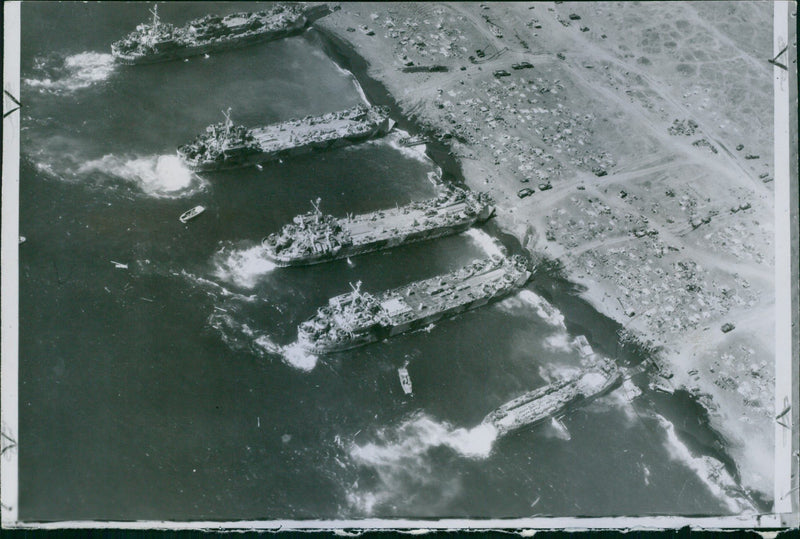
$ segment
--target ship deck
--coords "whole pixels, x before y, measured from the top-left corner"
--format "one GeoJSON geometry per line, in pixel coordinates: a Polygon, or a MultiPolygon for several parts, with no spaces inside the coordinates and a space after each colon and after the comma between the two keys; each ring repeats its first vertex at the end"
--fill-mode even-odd
{"type": "Polygon", "coordinates": [[[353,244],[357,245],[391,238],[429,228],[424,221],[432,220],[436,226],[451,224],[446,218],[457,214],[468,209],[467,203],[462,201],[442,208],[437,208],[436,215],[432,216],[426,215],[427,209],[400,208],[380,211],[370,214],[356,216],[351,219],[345,218],[339,220],[340,225],[351,234],[353,244]]]}
{"type": "Polygon", "coordinates": [[[466,278],[458,279],[451,275],[421,281],[383,294],[377,299],[393,324],[401,324],[461,305],[483,297],[488,297],[483,288],[487,285],[494,285],[502,280],[506,273],[513,270],[503,265],[479,272],[466,278]]]}
{"type": "Polygon", "coordinates": [[[268,152],[276,151],[297,146],[303,142],[322,141],[367,133],[376,127],[376,122],[368,120],[357,120],[342,118],[320,121],[315,123],[311,121],[287,122],[252,129],[251,132],[263,151],[268,152]]]}

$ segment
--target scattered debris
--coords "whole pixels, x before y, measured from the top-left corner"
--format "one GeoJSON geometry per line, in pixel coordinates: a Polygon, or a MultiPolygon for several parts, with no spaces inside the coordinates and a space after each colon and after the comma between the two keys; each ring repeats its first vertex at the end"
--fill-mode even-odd
{"type": "Polygon", "coordinates": [[[718,152],[717,148],[710,143],[707,139],[703,138],[692,143],[692,145],[699,148],[704,147],[708,148],[712,153],[717,154],[718,152]]]}
{"type": "Polygon", "coordinates": [[[694,135],[699,125],[692,119],[682,120],[674,119],[672,126],[670,126],[668,130],[670,135],[682,135],[689,136],[694,135]]]}

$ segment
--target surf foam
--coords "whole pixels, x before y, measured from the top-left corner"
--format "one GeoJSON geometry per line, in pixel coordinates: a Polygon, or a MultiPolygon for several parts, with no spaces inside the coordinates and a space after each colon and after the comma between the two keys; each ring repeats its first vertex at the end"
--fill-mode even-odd
{"type": "Polygon", "coordinates": [[[519,299],[535,308],[538,316],[551,326],[558,327],[566,330],[565,320],[564,316],[561,312],[542,297],[529,290],[521,290],[518,294],[519,299]]]}
{"type": "Polygon", "coordinates": [[[471,429],[453,428],[447,423],[439,421],[420,413],[402,423],[399,427],[378,431],[376,441],[361,445],[353,444],[349,450],[350,459],[356,464],[376,471],[379,481],[378,487],[368,492],[351,492],[348,496],[349,502],[367,513],[372,513],[375,506],[399,498],[407,499],[417,497],[423,492],[433,487],[437,490],[435,497],[439,502],[455,495],[460,488],[458,476],[446,481],[435,477],[428,454],[431,449],[441,446],[447,446],[465,458],[480,459],[488,457],[498,434],[493,426],[482,424],[471,429]]]}
{"type": "Polygon", "coordinates": [[[499,242],[481,229],[471,228],[464,233],[483,250],[486,255],[491,256],[496,256],[505,257],[505,249],[499,242]]]}
{"type": "Polygon", "coordinates": [[[682,462],[688,466],[717,498],[725,504],[730,512],[736,514],[757,512],[755,507],[739,493],[740,489],[731,476],[724,468],[721,462],[708,456],[695,457],[677,436],[673,424],[660,415],[656,414],[656,418],[667,434],[667,449],[672,459],[682,462]]]}
{"type": "Polygon", "coordinates": [[[543,341],[546,348],[554,351],[569,352],[573,349],[569,339],[569,335],[565,332],[558,332],[550,335],[543,341]]]}
{"type": "Polygon", "coordinates": [[[299,370],[309,372],[315,368],[319,357],[301,347],[298,343],[293,343],[293,344],[283,347],[281,351],[281,356],[285,363],[299,370]]]}
{"type": "Polygon", "coordinates": [[[221,295],[245,302],[252,303],[260,298],[254,294],[248,296],[234,292],[219,284],[209,279],[197,276],[184,270],[181,270],[180,275],[189,280],[201,285],[213,288],[219,291],[221,295]]]}
{"type": "Polygon", "coordinates": [[[44,73],[41,78],[27,78],[22,81],[29,86],[44,91],[58,94],[72,92],[82,89],[107,80],[115,70],[116,66],[113,56],[109,54],[90,52],[84,52],[64,58],[62,65],[48,68],[46,61],[39,61],[37,66],[38,70],[49,72],[49,76],[44,73]]]}
{"type": "Polygon", "coordinates": [[[400,153],[405,157],[414,160],[426,165],[434,166],[437,175],[441,176],[441,170],[428,156],[426,152],[426,145],[422,144],[414,146],[405,146],[400,143],[400,140],[410,136],[406,131],[399,129],[395,127],[391,133],[385,137],[379,139],[375,139],[373,143],[379,145],[387,145],[400,153]]]}
{"type": "Polygon", "coordinates": [[[214,275],[222,280],[244,288],[252,289],[262,277],[275,269],[276,265],[265,257],[265,251],[261,244],[256,245],[227,252],[223,249],[217,254],[213,263],[215,267],[214,275]]]}
{"type": "Polygon", "coordinates": [[[186,196],[195,193],[197,185],[202,186],[202,180],[185,167],[178,157],[174,155],[165,155],[130,158],[116,156],[112,154],[108,154],[99,159],[91,160],[79,166],[76,174],[86,174],[96,172],[118,178],[135,184],[146,194],[157,197],[174,198],[186,196]]]}

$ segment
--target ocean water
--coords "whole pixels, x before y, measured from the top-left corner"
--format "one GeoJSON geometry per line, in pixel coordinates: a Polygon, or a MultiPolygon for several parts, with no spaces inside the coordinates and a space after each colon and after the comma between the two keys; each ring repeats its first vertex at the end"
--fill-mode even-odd
{"type": "MultiPolygon", "coordinates": [[[[232,106],[235,122],[256,125],[350,107],[372,96],[326,54],[330,44],[316,32],[203,58],[146,66],[116,66],[111,59],[108,45],[148,16],[145,3],[80,4],[27,3],[22,6],[22,132],[20,230],[28,239],[20,248],[20,518],[24,520],[101,519],[337,519],[367,517],[520,517],[539,515],[721,514],[738,511],[736,502],[709,483],[702,453],[725,460],[724,448],[704,424],[701,411],[677,397],[628,397],[622,389],[571,414],[561,423],[517,432],[501,439],[480,420],[500,404],[578,366],[580,358],[570,341],[584,333],[596,350],[626,365],[641,359],[616,343],[616,325],[590,309],[555,271],[542,267],[524,290],[496,304],[386,342],[327,357],[315,358],[293,347],[297,325],[328,300],[360,280],[365,290],[378,291],[445,272],[498,250],[519,250],[491,224],[460,235],[307,268],[275,268],[260,256],[259,241],[321,198],[323,210],[340,216],[429,198],[436,192],[427,175],[440,167],[423,153],[402,150],[389,139],[247,169],[196,175],[183,168],[173,151],[232,106]],[[183,211],[201,203],[208,211],[184,226],[177,219],[183,211]],[[404,396],[396,369],[407,363],[414,395],[404,396]]],[[[252,3],[160,5],[162,19],[179,24],[199,15],[255,8],[252,3]]]]}

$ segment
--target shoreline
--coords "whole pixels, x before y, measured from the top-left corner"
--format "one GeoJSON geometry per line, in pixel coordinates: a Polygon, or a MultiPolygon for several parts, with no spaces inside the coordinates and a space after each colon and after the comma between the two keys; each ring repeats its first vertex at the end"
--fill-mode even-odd
{"type": "MultiPolygon", "coordinates": [[[[654,355],[662,377],[653,376],[677,390],[685,390],[708,414],[709,429],[721,435],[728,445],[727,452],[737,467],[735,475],[741,475],[741,485],[747,491],[757,492],[760,502],[771,499],[771,486],[766,481],[773,471],[763,464],[771,461],[771,456],[765,456],[764,443],[747,438],[752,434],[742,427],[742,421],[752,427],[756,417],[768,417],[770,401],[754,408],[738,395],[731,395],[719,390],[717,380],[698,376],[694,361],[689,356],[693,349],[705,355],[696,366],[729,379],[737,379],[736,369],[723,369],[709,359],[719,352],[715,349],[695,343],[678,342],[669,332],[654,332],[630,312],[639,310],[634,300],[619,300],[620,285],[612,280],[591,277],[569,257],[569,248],[550,238],[544,217],[537,210],[539,193],[525,201],[512,196],[517,188],[501,177],[504,172],[495,150],[493,159],[470,139],[454,135],[450,126],[461,127],[448,111],[443,118],[437,109],[451,109],[452,103],[441,96],[458,96],[464,89],[464,79],[452,76],[466,71],[491,88],[497,83],[480,66],[461,60],[455,63],[445,54],[445,61],[450,66],[450,74],[423,72],[412,75],[399,71],[397,58],[385,42],[398,46],[390,37],[401,26],[394,22],[407,8],[393,4],[389,16],[372,4],[347,4],[339,11],[317,22],[314,27],[331,46],[337,63],[342,62],[362,85],[367,96],[378,104],[388,104],[394,114],[406,122],[405,130],[414,133],[424,132],[434,139],[445,137],[450,144],[436,142],[438,154],[428,155],[444,169],[441,156],[451,163],[444,172],[475,190],[490,190],[500,210],[490,226],[502,234],[513,237],[528,254],[563,263],[565,279],[582,287],[579,297],[600,315],[614,321],[647,346],[660,350],[654,355]],[[378,26],[382,14],[388,17],[383,29],[378,26]],[[410,89],[406,81],[418,81],[417,87],[410,89]],[[373,33],[385,30],[389,32],[382,37],[373,33]],[[363,54],[365,42],[369,44],[369,52],[363,54]]],[[[577,170],[570,186],[579,190],[593,179],[577,170]]],[[[471,24],[466,7],[457,13],[459,31],[471,24]]],[[[441,22],[451,8],[426,7],[425,14],[435,13],[441,22]]],[[[562,199],[568,196],[564,185],[556,185],[552,192],[562,199]]],[[[756,376],[769,382],[769,372],[762,367],[756,376]]],[[[484,8],[492,14],[492,24],[501,25],[491,8],[484,8]]],[[[590,186],[591,194],[604,196],[590,186]]],[[[525,50],[521,57],[533,54],[525,50]]],[[[721,340],[718,336],[711,344],[716,344],[721,340]]],[[[435,27],[441,30],[443,21],[435,27]]]]}

